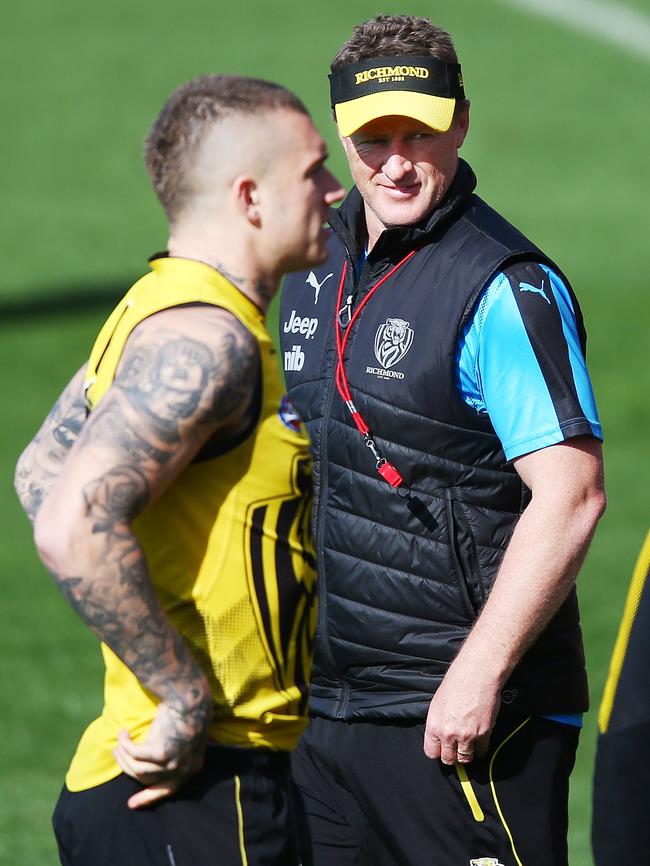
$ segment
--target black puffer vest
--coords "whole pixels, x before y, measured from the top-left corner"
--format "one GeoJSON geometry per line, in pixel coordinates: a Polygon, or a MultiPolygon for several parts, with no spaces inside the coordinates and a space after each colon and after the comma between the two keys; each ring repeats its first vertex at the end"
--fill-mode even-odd
{"type": "MultiPolygon", "coordinates": [[[[291,401],[307,425],[312,440],[315,486],[314,528],[321,593],[312,700],[313,714],[338,719],[423,719],[431,697],[472,626],[486,598],[519,515],[528,503],[529,493],[506,458],[488,418],[471,411],[458,394],[454,374],[458,336],[487,280],[508,264],[521,259],[552,264],[540,250],[473,193],[476,178],[463,161],[444,201],[421,225],[385,230],[358,274],[358,242],[363,236],[363,203],[354,188],[333,220],[329,259],[325,265],[287,279],[282,301],[280,326],[285,375],[291,401]],[[404,475],[404,485],[396,492],[377,474],[374,461],[334,384],[336,299],[344,263],[348,263],[343,298],[350,296],[353,311],[375,283],[414,249],[418,251],[382,284],[352,326],[345,355],[345,367],[354,400],[386,458],[404,475]]],[[[502,700],[518,712],[569,713],[587,709],[587,686],[576,596],[573,590],[546,630],[522,660],[503,690],[502,700]]]]}

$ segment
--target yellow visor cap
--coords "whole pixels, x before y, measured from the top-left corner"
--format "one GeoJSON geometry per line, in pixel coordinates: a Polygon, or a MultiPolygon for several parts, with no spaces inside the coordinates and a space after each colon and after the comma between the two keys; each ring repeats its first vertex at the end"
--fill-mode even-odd
{"type": "Polygon", "coordinates": [[[344,137],[350,136],[364,125],[380,117],[391,116],[405,116],[415,119],[439,132],[445,132],[450,128],[456,103],[456,99],[409,91],[390,90],[368,94],[358,98],[336,104],[335,113],[339,133],[344,137]]]}

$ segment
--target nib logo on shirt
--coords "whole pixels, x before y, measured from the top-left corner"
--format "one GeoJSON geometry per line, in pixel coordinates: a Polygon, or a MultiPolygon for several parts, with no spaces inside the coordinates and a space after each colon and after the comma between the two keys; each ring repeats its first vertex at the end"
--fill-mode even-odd
{"type": "Polygon", "coordinates": [[[300,345],[293,345],[290,351],[284,351],[284,370],[298,372],[302,370],[305,360],[305,354],[301,349],[300,345]]]}

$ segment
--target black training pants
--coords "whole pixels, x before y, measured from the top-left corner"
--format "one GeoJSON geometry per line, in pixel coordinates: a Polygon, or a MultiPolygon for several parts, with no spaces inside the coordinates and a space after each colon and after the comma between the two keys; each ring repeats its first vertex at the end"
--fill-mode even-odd
{"type": "Polygon", "coordinates": [[[308,866],[310,856],[302,857],[299,849],[306,839],[303,827],[302,838],[295,805],[296,793],[290,774],[288,755],[258,750],[224,748],[210,746],[203,770],[189,780],[177,794],[159,804],[140,810],[129,810],[126,804],[129,796],[142,787],[126,774],[86,791],[72,792],[64,787],[54,813],[53,822],[63,866],[243,866],[308,866]]]}
{"type": "Polygon", "coordinates": [[[493,732],[488,756],[462,768],[427,759],[422,749],[424,724],[395,725],[313,719],[292,758],[295,780],[301,790],[311,832],[315,866],[468,866],[475,863],[479,866],[567,866],[568,780],[573,766],[579,733],[578,728],[536,717],[530,719],[501,715],[493,732]]]}

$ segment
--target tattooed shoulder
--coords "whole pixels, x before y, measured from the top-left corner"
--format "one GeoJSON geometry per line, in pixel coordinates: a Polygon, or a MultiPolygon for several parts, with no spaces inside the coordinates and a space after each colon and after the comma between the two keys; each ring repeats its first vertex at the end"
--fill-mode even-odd
{"type": "Polygon", "coordinates": [[[260,371],[260,360],[257,342],[251,333],[237,320],[231,316],[228,325],[222,329],[219,340],[214,347],[215,362],[211,386],[211,400],[206,415],[214,423],[224,423],[236,415],[242,417],[250,407],[260,371]]]}
{"type": "Polygon", "coordinates": [[[90,441],[117,448],[126,462],[143,467],[163,466],[173,458],[181,441],[200,443],[223,427],[237,426],[245,416],[251,404],[259,372],[257,342],[247,329],[229,313],[217,308],[203,306],[169,310],[148,319],[134,330],[126,344],[113,385],[95,409],[88,433],[90,441]]]}

